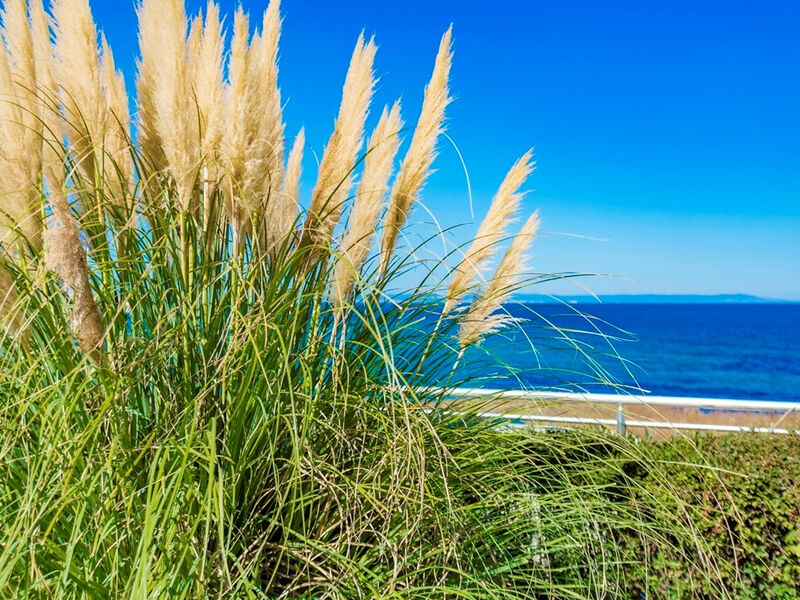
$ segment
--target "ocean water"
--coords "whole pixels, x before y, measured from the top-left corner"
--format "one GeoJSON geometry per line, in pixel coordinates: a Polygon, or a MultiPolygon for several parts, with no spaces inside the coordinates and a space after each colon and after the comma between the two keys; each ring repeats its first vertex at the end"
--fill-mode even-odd
{"type": "Polygon", "coordinates": [[[460,382],[488,387],[535,387],[547,389],[598,392],[643,390],[656,395],[800,401],[800,304],[607,304],[573,305],[513,304],[506,306],[511,315],[522,321],[509,332],[490,338],[479,351],[469,352],[459,364],[457,374],[460,382]]]}

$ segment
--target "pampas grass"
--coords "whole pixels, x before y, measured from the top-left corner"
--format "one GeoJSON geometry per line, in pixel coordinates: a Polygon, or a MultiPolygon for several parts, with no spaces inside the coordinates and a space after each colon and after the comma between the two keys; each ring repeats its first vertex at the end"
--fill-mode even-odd
{"type": "Polygon", "coordinates": [[[72,296],[71,327],[79,342],[80,351],[99,360],[101,356],[101,348],[103,336],[103,322],[89,280],[90,275],[87,258],[76,222],[70,211],[68,201],[61,188],[51,182],[50,194],[53,222],[46,235],[44,260],[47,267],[58,274],[63,282],[66,292],[72,296]]]}
{"type": "Polygon", "coordinates": [[[248,146],[244,188],[245,196],[256,202],[256,220],[259,226],[258,238],[262,248],[281,244],[280,230],[272,230],[270,224],[282,217],[277,213],[283,208],[279,199],[283,176],[284,138],[281,96],[278,84],[278,65],[277,61],[281,24],[278,0],[272,0],[263,17],[262,30],[251,43],[248,67],[249,86],[248,92],[252,106],[248,112],[254,116],[250,128],[250,142],[248,146]]]}
{"type": "MultiPolygon", "coordinates": [[[[476,407],[448,404],[460,376],[452,361],[503,323],[497,309],[524,277],[523,256],[539,224],[534,215],[514,238],[493,279],[466,312],[442,315],[443,283],[411,285],[403,299],[389,293],[425,247],[398,252],[395,244],[430,172],[449,97],[451,30],[444,35],[408,151],[392,183],[403,124],[398,103],[384,110],[364,149],[363,139],[374,88],[376,44],[360,35],[344,83],[341,105],[304,214],[300,187],[305,131],[296,136],[287,159],[278,75],[279,3],[273,0],[254,35],[241,8],[233,18],[230,47],[215,3],[189,21],[181,0],[143,0],[140,9],[136,115],[129,114],[128,99],[111,50],[94,25],[86,0],[53,0],[55,43],[40,0],[9,0],[3,4],[3,46],[0,55],[0,504],[0,597],[105,598],[569,598],[614,596],[625,573],[613,536],[632,530],[658,548],[663,522],[674,539],[689,539],[678,516],[654,503],[630,504],[619,496],[625,465],[589,459],[595,448],[610,444],[638,457],[628,441],[582,434],[570,437],[502,430],[477,418],[476,407]],[[447,385],[434,387],[443,371],[447,385]]],[[[520,201],[518,190],[532,167],[527,153],[508,174],[452,287],[451,303],[472,286],[520,201]]],[[[438,272],[422,263],[423,281],[438,272]]],[[[698,564],[712,565],[698,545],[698,564]]]]}
{"type": "Polygon", "coordinates": [[[223,61],[224,39],[219,9],[215,2],[209,1],[206,8],[204,26],[200,31],[201,16],[196,17],[199,41],[195,51],[189,54],[189,69],[192,94],[196,102],[201,134],[200,155],[204,162],[213,164],[219,151],[224,125],[224,92],[223,61]]]}
{"type": "Polygon", "coordinates": [[[422,109],[409,148],[391,192],[391,197],[386,216],[381,248],[380,267],[381,272],[386,273],[400,230],[407,220],[411,209],[431,172],[431,166],[436,156],[436,143],[444,128],[445,109],[451,100],[449,93],[449,76],[452,60],[451,40],[452,26],[441,39],[431,78],[425,89],[422,109]]]}
{"type": "Polygon", "coordinates": [[[24,135],[29,139],[36,138],[38,130],[36,104],[36,70],[32,36],[27,14],[26,0],[12,0],[4,5],[2,13],[3,37],[10,61],[11,74],[16,84],[16,92],[21,100],[20,107],[21,111],[20,116],[21,122],[28,130],[24,135]]]}
{"type": "Polygon", "coordinates": [[[400,143],[399,133],[403,126],[400,114],[400,104],[398,100],[390,109],[385,108],[368,143],[362,178],[357,189],[349,219],[348,228],[340,246],[342,254],[337,261],[333,276],[332,288],[334,305],[339,309],[343,306],[357,279],[358,275],[368,256],[379,216],[384,206],[384,200],[395,159],[400,143]]]}
{"type": "Polygon", "coordinates": [[[199,138],[199,126],[197,122],[195,106],[191,99],[188,75],[186,39],[188,26],[183,0],[144,0],[139,8],[141,71],[140,79],[145,85],[143,97],[147,97],[147,110],[151,110],[153,114],[147,118],[148,126],[154,127],[167,165],[174,179],[181,208],[185,210],[190,208],[195,177],[198,166],[198,156],[196,142],[199,138]]]}
{"type": "Polygon", "coordinates": [[[55,43],[54,48],[57,67],[54,71],[59,88],[65,117],[62,123],[68,140],[73,149],[77,166],[81,169],[87,182],[94,182],[97,169],[102,170],[103,157],[100,151],[103,147],[105,135],[105,105],[101,77],[101,60],[98,54],[98,35],[87,0],[57,0],[53,3],[52,10],[55,27],[55,43]]]}
{"type": "Polygon", "coordinates": [[[499,330],[508,324],[506,316],[496,313],[520,283],[526,271],[525,264],[526,254],[538,231],[539,225],[538,212],[530,216],[521,229],[514,237],[495,273],[483,292],[474,301],[467,312],[460,318],[459,343],[462,348],[474,345],[490,334],[499,330]]]}
{"type": "Polygon", "coordinates": [[[463,259],[455,269],[446,297],[444,312],[448,312],[453,307],[468,293],[482,273],[482,267],[493,257],[504,237],[522,198],[519,190],[533,170],[532,151],[528,151],[510,169],[493,200],[488,211],[463,259]]]}
{"type": "Polygon", "coordinates": [[[237,241],[244,233],[247,221],[253,208],[252,204],[242,199],[242,188],[245,170],[248,132],[248,124],[252,122],[252,116],[247,111],[253,106],[248,104],[247,89],[249,18],[240,7],[235,13],[228,69],[229,82],[225,91],[225,102],[228,107],[225,120],[226,126],[223,139],[222,166],[225,173],[225,187],[227,212],[237,234],[237,241]]]}
{"type": "Polygon", "coordinates": [[[373,64],[377,48],[373,39],[365,42],[362,33],[356,43],[343,88],[341,104],[332,133],[321,159],[317,183],[313,191],[307,218],[304,225],[303,240],[315,246],[329,245],[351,188],[352,172],[357,160],[357,154],[362,144],[363,130],[375,84],[373,64]]]}
{"type": "Polygon", "coordinates": [[[305,142],[305,129],[301,128],[294,141],[288,157],[280,195],[272,201],[269,216],[266,220],[266,224],[270,251],[274,254],[285,243],[289,240],[294,232],[300,210],[300,180],[302,173],[302,164],[305,142]]]}
{"type": "Polygon", "coordinates": [[[125,204],[128,196],[128,188],[134,183],[134,166],[130,150],[131,140],[129,103],[124,75],[116,70],[113,54],[104,36],[101,36],[101,79],[104,103],[106,109],[104,129],[104,141],[105,155],[102,160],[105,181],[111,188],[110,197],[125,204]]]}
{"type": "Polygon", "coordinates": [[[34,51],[24,0],[15,0],[3,6],[2,15],[2,34],[4,45],[0,52],[0,134],[3,143],[2,154],[4,161],[3,175],[0,179],[0,242],[6,251],[24,252],[28,248],[41,249],[42,229],[39,196],[36,190],[37,179],[41,166],[42,146],[39,119],[40,112],[35,93],[36,84],[34,51]]]}

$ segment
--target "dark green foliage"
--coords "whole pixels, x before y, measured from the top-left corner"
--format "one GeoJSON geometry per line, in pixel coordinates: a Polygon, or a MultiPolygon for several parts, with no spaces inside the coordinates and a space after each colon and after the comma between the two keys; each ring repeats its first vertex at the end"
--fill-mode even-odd
{"type": "MultiPolygon", "coordinates": [[[[641,487],[633,491],[630,501],[652,503],[691,515],[697,535],[718,558],[719,578],[734,598],[748,600],[800,598],[800,435],[738,435],[700,436],[693,439],[677,438],[666,442],[642,444],[644,453],[650,460],[644,463],[630,462],[625,470],[641,487]],[[660,463],[664,468],[653,470],[651,461],[660,463]]],[[[633,598],[718,598],[717,591],[706,587],[705,566],[696,562],[690,552],[679,552],[684,543],[667,531],[667,544],[654,545],[635,534],[618,539],[619,549],[632,560],[631,568],[625,570],[625,587],[633,598]]]]}

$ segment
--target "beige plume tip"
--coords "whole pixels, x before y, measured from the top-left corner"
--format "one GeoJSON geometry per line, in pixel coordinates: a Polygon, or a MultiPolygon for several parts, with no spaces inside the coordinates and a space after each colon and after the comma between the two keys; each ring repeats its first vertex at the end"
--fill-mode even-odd
{"type": "Polygon", "coordinates": [[[456,268],[446,297],[445,312],[451,311],[479,280],[487,263],[494,257],[507,234],[508,225],[513,221],[523,195],[520,189],[534,169],[532,148],[516,161],[507,174],[494,197],[486,216],[480,226],[469,248],[456,268]]]}
{"type": "Polygon", "coordinates": [[[319,166],[317,182],[313,192],[303,235],[306,243],[323,246],[331,242],[333,232],[340,219],[345,201],[349,197],[352,184],[352,175],[362,143],[363,132],[376,82],[373,67],[377,47],[373,37],[366,41],[362,32],[359,37],[352,55],[342,92],[342,99],[333,132],[325,149],[319,166]]]}
{"type": "Polygon", "coordinates": [[[449,92],[449,78],[452,62],[452,24],[441,38],[431,77],[425,89],[421,111],[410,145],[392,189],[385,219],[383,235],[381,242],[380,272],[385,274],[394,251],[400,231],[407,220],[411,210],[432,171],[431,167],[437,155],[436,146],[439,137],[444,131],[445,111],[452,99],[449,92]]]}
{"type": "Polygon", "coordinates": [[[461,319],[461,324],[458,335],[459,343],[463,348],[478,343],[487,336],[509,325],[513,320],[508,315],[496,314],[505,302],[519,285],[525,272],[526,255],[538,231],[540,222],[537,210],[528,219],[514,238],[492,279],[481,296],[476,299],[461,319]]]}

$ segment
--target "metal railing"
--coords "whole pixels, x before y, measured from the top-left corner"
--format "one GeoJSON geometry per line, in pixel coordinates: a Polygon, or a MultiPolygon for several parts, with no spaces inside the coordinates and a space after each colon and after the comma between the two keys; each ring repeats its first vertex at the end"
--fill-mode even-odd
{"type": "Polygon", "coordinates": [[[520,390],[505,390],[470,388],[456,388],[448,394],[454,399],[470,399],[492,401],[522,402],[527,401],[564,401],[594,405],[616,405],[616,419],[495,411],[479,412],[476,416],[489,419],[501,419],[511,426],[524,426],[535,424],[563,425],[567,426],[586,425],[613,427],[620,433],[625,433],[628,427],[719,432],[745,432],[787,434],[800,432],[786,427],[777,427],[792,414],[800,415],[800,402],[702,398],[687,398],[681,397],[539,392],[520,390]],[[626,418],[625,406],[651,407],[665,407],[707,409],[711,411],[748,411],[754,414],[771,413],[777,420],[771,427],[706,423],[690,423],[626,418]]]}

